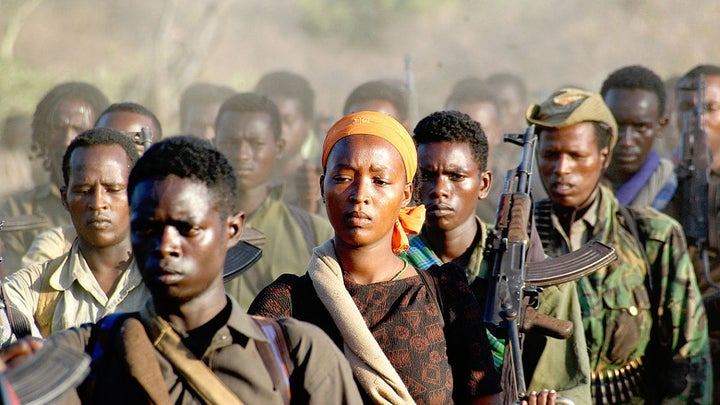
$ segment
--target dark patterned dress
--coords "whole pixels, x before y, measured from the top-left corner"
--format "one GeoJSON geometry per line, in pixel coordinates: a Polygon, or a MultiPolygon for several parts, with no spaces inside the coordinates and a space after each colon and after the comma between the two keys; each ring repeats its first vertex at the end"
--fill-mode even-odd
{"type": "MultiPolygon", "coordinates": [[[[480,311],[463,273],[452,264],[427,270],[437,283],[441,296],[436,300],[427,284],[418,276],[398,280],[362,285],[356,284],[346,276],[344,283],[373,335],[418,404],[467,403],[473,398],[500,392],[499,378],[493,366],[488,342],[480,311]]],[[[300,276],[285,274],[263,290],[251,305],[249,313],[277,318],[290,316],[315,324],[325,331],[342,350],[343,344],[342,337],[329,314],[319,299],[307,274],[300,276]]]]}

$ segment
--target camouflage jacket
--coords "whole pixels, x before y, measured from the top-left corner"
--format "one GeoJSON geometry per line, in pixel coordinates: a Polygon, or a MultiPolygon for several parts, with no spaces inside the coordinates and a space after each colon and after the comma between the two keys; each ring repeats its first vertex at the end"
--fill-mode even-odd
{"type": "MultiPolygon", "coordinates": [[[[619,204],[610,190],[600,186],[597,223],[591,233],[591,239],[597,239],[615,247],[618,254],[618,261],[582,279],[577,283],[591,369],[595,373],[618,370],[639,359],[645,364],[645,380],[651,382],[643,395],[648,402],[709,403],[712,390],[712,372],[710,368],[707,320],[691,261],[687,253],[683,230],[675,220],[651,208],[631,208],[640,242],[634,237],[630,226],[621,212],[619,204]]],[[[549,200],[536,203],[536,223],[546,254],[554,258],[567,252],[569,244],[558,230],[560,226],[549,200]]]]}

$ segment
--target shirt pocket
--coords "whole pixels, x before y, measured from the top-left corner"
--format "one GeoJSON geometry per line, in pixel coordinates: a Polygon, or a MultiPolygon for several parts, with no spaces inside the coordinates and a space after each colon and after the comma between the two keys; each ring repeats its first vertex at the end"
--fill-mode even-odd
{"type": "Polygon", "coordinates": [[[603,345],[607,349],[604,355],[611,364],[622,365],[643,355],[649,339],[652,325],[651,306],[649,296],[644,284],[638,285],[620,285],[607,290],[603,296],[603,300],[606,308],[604,316],[606,328],[604,336],[605,340],[603,345]]]}

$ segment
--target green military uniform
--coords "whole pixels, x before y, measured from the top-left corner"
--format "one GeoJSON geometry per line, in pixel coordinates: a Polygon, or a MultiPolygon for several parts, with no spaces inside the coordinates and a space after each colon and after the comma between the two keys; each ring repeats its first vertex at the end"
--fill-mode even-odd
{"type": "MultiPolygon", "coordinates": [[[[597,239],[616,247],[618,261],[578,281],[577,285],[596,396],[602,391],[606,399],[628,384],[633,385],[638,374],[646,383],[641,395],[647,399],[656,398],[675,403],[710,403],[712,389],[707,320],[691,262],[686,250],[684,234],[679,224],[671,218],[651,208],[631,209],[640,242],[633,235],[632,226],[621,213],[620,205],[609,189],[601,186],[595,200],[585,214],[573,222],[571,235],[565,234],[549,200],[540,201],[535,207],[536,224],[547,255],[556,257],[576,249],[587,240],[597,239]],[[642,251],[646,254],[649,272],[642,251]]],[[[642,403],[644,399],[635,396],[632,403],[642,403]]]]}
{"type": "Polygon", "coordinates": [[[35,228],[28,230],[9,231],[0,232],[0,239],[2,243],[3,269],[8,274],[22,268],[21,259],[31,245],[35,237],[41,232],[47,229],[65,224],[70,224],[71,220],[69,214],[62,204],[59,187],[52,183],[46,183],[31,190],[15,194],[8,199],[0,211],[0,217],[9,218],[26,215],[32,215],[47,219],[45,225],[41,228],[35,228]]]}
{"type": "MultiPolygon", "coordinates": [[[[554,339],[539,335],[534,336],[526,335],[526,339],[530,338],[523,351],[526,376],[529,382],[528,389],[538,391],[546,388],[558,391],[559,396],[571,399],[576,405],[591,404],[589,367],[587,359],[585,337],[582,333],[575,333],[567,340],[554,339]],[[527,347],[530,342],[533,347],[527,347]]],[[[577,292],[572,282],[559,285],[545,288],[540,296],[540,305],[538,312],[552,315],[559,318],[573,321],[575,325],[583,325],[577,292]]],[[[487,290],[486,280],[490,277],[491,268],[488,261],[483,260],[486,238],[489,226],[477,217],[478,230],[473,251],[467,264],[463,266],[470,285],[480,304],[484,309],[487,290]]],[[[432,250],[423,231],[411,240],[409,249],[400,256],[417,268],[425,270],[434,265],[442,265],[442,261],[432,250]]],[[[500,372],[504,359],[505,341],[488,333],[495,366],[500,372]]]]}
{"type": "Polygon", "coordinates": [[[266,199],[261,206],[246,219],[245,226],[257,229],[265,235],[262,258],[249,270],[226,284],[226,292],[237,299],[243,308],[248,308],[254,298],[262,289],[284,273],[288,273],[301,275],[305,273],[311,256],[312,247],[316,246],[333,236],[333,229],[326,220],[314,214],[310,214],[295,207],[289,206],[279,198],[271,194],[266,199]]]}

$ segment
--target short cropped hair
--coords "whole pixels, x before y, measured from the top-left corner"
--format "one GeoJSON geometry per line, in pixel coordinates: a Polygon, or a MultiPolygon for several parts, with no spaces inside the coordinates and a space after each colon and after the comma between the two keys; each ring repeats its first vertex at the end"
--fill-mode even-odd
{"type": "Polygon", "coordinates": [[[38,104],[34,113],[32,121],[32,149],[35,155],[39,157],[47,158],[48,148],[53,123],[52,120],[54,111],[64,99],[73,98],[81,100],[89,105],[93,110],[96,118],[109,104],[107,97],[97,88],[90,84],[82,82],[67,82],[56,86],[45,95],[38,104]]]}
{"type": "Polygon", "coordinates": [[[472,152],[472,156],[481,172],[486,170],[488,151],[488,145],[487,138],[480,124],[472,119],[466,114],[456,111],[440,111],[435,112],[424,118],[417,124],[414,130],[414,139],[417,145],[439,142],[446,142],[465,143],[469,145],[472,152]]]}
{"type": "Polygon", "coordinates": [[[527,87],[524,81],[520,76],[510,73],[496,73],[487,77],[486,82],[489,86],[495,87],[505,85],[509,85],[515,88],[520,98],[521,102],[524,102],[527,98],[527,87]]]}
{"type": "Polygon", "coordinates": [[[269,73],[261,77],[255,88],[254,92],[270,98],[283,97],[298,100],[300,111],[304,118],[310,120],[314,119],[315,103],[315,94],[307,79],[298,74],[286,71],[278,71],[269,73]]]}
{"type": "Polygon", "coordinates": [[[120,103],[115,103],[111,105],[98,115],[95,125],[99,122],[102,117],[108,114],[116,112],[124,112],[137,114],[151,119],[158,133],[153,133],[153,139],[162,139],[162,127],[159,120],[153,112],[147,108],[139,104],[132,102],[122,102],[120,103]]]}
{"type": "Polygon", "coordinates": [[[185,122],[187,114],[190,108],[195,105],[220,104],[231,97],[236,93],[231,87],[224,86],[201,82],[193,84],[185,89],[181,94],[180,101],[179,117],[181,123],[185,122]]]}
{"type": "Polygon", "coordinates": [[[271,119],[271,125],[274,135],[275,140],[281,139],[282,127],[281,117],[277,107],[270,99],[262,95],[254,93],[240,93],[225,101],[221,106],[218,112],[215,123],[216,133],[219,128],[219,122],[222,115],[228,112],[263,112],[268,114],[271,119]]]}
{"type": "Polygon", "coordinates": [[[238,212],[238,193],[237,180],[231,165],[225,156],[206,140],[191,136],[185,135],[172,137],[161,141],[151,146],[138,161],[131,172],[128,184],[128,195],[132,197],[135,187],[140,183],[146,180],[161,180],[171,175],[200,182],[207,187],[214,206],[225,218],[238,212]]]}
{"type": "Polygon", "coordinates": [[[604,80],[600,92],[604,99],[610,89],[636,89],[649,91],[655,94],[658,99],[658,111],[659,117],[663,116],[666,106],[667,99],[664,84],[661,78],[651,70],[639,65],[633,65],[620,68],[612,73],[604,80]]]}
{"type": "Polygon", "coordinates": [[[127,136],[121,132],[110,128],[91,128],[78,135],[69,145],[64,154],[62,164],[63,177],[65,186],[68,186],[70,175],[70,162],[73,152],[79,148],[86,148],[94,146],[111,145],[118,145],[122,147],[128,159],[129,168],[133,167],[139,158],[139,154],[132,140],[127,136]]]}
{"type": "Polygon", "coordinates": [[[387,101],[393,105],[397,111],[399,116],[397,117],[399,121],[404,121],[408,119],[409,107],[409,97],[408,92],[405,86],[388,80],[374,80],[362,84],[358,86],[351,92],[347,98],[343,108],[343,114],[348,115],[352,106],[374,100],[382,100],[387,101]]]}
{"type": "Polygon", "coordinates": [[[701,74],[705,76],[720,76],[720,66],[716,65],[697,65],[689,71],[682,76],[678,81],[676,85],[676,93],[682,90],[687,90],[687,86],[689,85],[688,81],[694,82],[701,74]]]}
{"type": "Polygon", "coordinates": [[[467,77],[456,82],[453,87],[445,103],[446,108],[452,104],[462,104],[486,102],[490,102],[497,106],[497,100],[489,84],[477,77],[467,77]]]}
{"type": "Polygon", "coordinates": [[[684,75],[681,79],[693,79],[700,75],[700,74],[712,76],[716,76],[720,75],[720,66],[716,65],[698,65],[693,68],[684,75]]]}

